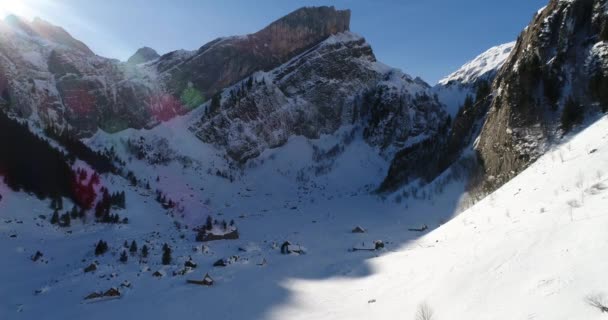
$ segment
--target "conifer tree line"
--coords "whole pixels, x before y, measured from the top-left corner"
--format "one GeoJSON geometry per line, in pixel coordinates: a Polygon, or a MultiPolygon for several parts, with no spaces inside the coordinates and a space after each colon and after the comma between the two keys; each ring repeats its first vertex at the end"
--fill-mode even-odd
{"type": "Polygon", "coordinates": [[[118,157],[113,147],[109,149],[105,148],[104,152],[97,152],[92,150],[77,138],[77,134],[68,130],[61,131],[51,125],[44,130],[46,135],[59,143],[68,150],[70,159],[72,162],[77,158],[85,162],[98,172],[102,174],[111,172],[116,174],[118,171],[112,161],[122,162],[118,157]]]}
{"type": "Polygon", "coordinates": [[[5,183],[13,190],[32,193],[39,198],[55,198],[64,197],[76,199],[75,193],[72,187],[75,175],[70,166],[70,162],[67,155],[49,145],[47,141],[31,132],[26,123],[21,123],[0,112],[0,174],[4,179],[5,183]]]}
{"type": "Polygon", "coordinates": [[[157,189],[156,192],[156,196],[155,200],[160,204],[162,205],[164,209],[167,209],[174,208],[176,204],[173,200],[167,197],[162,191],[157,189]]]}
{"type": "MultiPolygon", "coordinates": [[[[61,226],[70,226],[73,220],[79,218],[85,218],[86,210],[93,209],[98,195],[95,188],[100,184],[100,177],[98,172],[111,172],[115,169],[107,154],[114,154],[114,150],[106,151],[106,155],[92,151],[77,139],[70,137],[68,133],[59,134],[55,129],[46,129],[47,133],[57,139],[71,154],[66,154],[50,145],[48,141],[32,132],[26,122],[20,122],[0,112],[0,168],[0,178],[13,190],[31,193],[41,199],[50,198],[53,212],[51,223],[61,226]],[[93,173],[81,168],[73,170],[71,166],[77,157],[84,160],[94,168],[93,173]],[[63,198],[71,199],[75,204],[71,209],[62,213],[63,207],[63,198]]],[[[115,215],[107,214],[108,208],[113,207],[124,209],[126,205],[125,192],[109,193],[107,189],[101,187],[102,197],[96,216],[103,222],[126,222],[115,215]]]]}
{"type": "Polygon", "coordinates": [[[121,220],[119,214],[112,214],[111,211],[112,208],[119,208],[123,209],[126,208],[125,197],[124,191],[110,194],[107,188],[103,187],[101,190],[102,194],[102,198],[95,206],[95,216],[98,222],[107,223],[127,223],[129,219],[125,218],[121,220]]]}

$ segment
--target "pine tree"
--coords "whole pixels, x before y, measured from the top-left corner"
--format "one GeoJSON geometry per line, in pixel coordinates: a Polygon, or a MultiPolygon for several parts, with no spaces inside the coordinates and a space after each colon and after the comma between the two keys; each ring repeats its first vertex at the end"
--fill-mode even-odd
{"type": "Polygon", "coordinates": [[[108,250],[108,246],[106,242],[102,240],[100,240],[97,244],[95,250],[95,256],[102,255],[108,250]]]}
{"type": "Polygon", "coordinates": [[[120,262],[125,263],[128,261],[128,256],[126,251],[124,250],[123,250],[120,256],[120,262]]]}
{"type": "MultiPolygon", "coordinates": [[[[125,248],[129,248],[129,244],[128,244],[127,240],[125,240],[123,246],[125,248]]],[[[113,221],[113,216],[112,219],[113,221]]]]}
{"type": "Polygon", "coordinates": [[[141,250],[141,255],[144,259],[145,258],[147,257],[149,252],[148,253],[148,249],[147,245],[143,245],[142,249],[141,250]]]}
{"type": "Polygon", "coordinates": [[[54,225],[59,223],[59,215],[58,210],[55,210],[50,221],[50,223],[54,225]]]}
{"type": "Polygon", "coordinates": [[[135,254],[137,251],[138,250],[137,245],[135,241],[136,240],[133,240],[130,246],[130,247],[129,251],[133,254],[135,254]]]}
{"type": "Polygon", "coordinates": [[[163,265],[167,265],[171,264],[172,259],[171,255],[172,251],[166,243],[163,247],[162,263],[163,265]]]}
{"type": "Polygon", "coordinates": [[[208,216],[206,220],[205,229],[210,230],[212,230],[213,226],[213,221],[211,217],[212,216],[208,216]]]}
{"type": "Polygon", "coordinates": [[[78,209],[76,205],[74,205],[70,213],[71,218],[74,219],[78,218],[79,217],[79,213],[78,209]]]}
{"type": "Polygon", "coordinates": [[[218,93],[213,96],[209,107],[209,113],[212,114],[216,113],[220,108],[221,106],[221,94],[218,93]]]}

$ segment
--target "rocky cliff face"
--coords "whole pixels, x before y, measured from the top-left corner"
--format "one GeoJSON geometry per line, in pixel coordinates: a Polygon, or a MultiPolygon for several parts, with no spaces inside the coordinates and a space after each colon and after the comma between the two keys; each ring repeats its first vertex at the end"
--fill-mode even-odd
{"type": "Polygon", "coordinates": [[[470,187],[474,194],[483,195],[494,190],[522,171],[561,138],[563,134],[583,121],[585,116],[608,110],[608,8],[606,0],[551,0],[549,5],[538,12],[531,23],[522,33],[516,43],[493,48],[442,81],[435,88],[435,92],[449,107],[454,117],[450,128],[445,136],[439,135],[432,142],[397,152],[386,179],[381,187],[380,191],[392,191],[413,178],[421,178],[428,183],[457,161],[465,151],[474,148],[478,165],[472,172],[470,187]],[[425,164],[421,168],[416,166],[421,158],[425,164]]]}
{"type": "Polygon", "coordinates": [[[608,104],[605,93],[608,89],[606,78],[608,67],[608,9],[606,0],[576,0],[568,1],[552,0],[547,7],[540,11],[520,36],[512,54],[499,73],[493,85],[496,94],[480,136],[477,150],[486,175],[481,186],[489,191],[501,185],[520,172],[539,157],[549,146],[574,124],[581,122],[585,116],[605,109],[608,104]]]}
{"type": "Polygon", "coordinates": [[[463,154],[469,154],[473,141],[479,134],[482,125],[485,120],[489,106],[492,100],[491,85],[500,69],[510,54],[515,44],[514,42],[491,48],[466,64],[442,80],[431,90],[445,107],[450,117],[440,129],[436,131],[421,143],[405,147],[397,152],[391,163],[387,176],[379,188],[379,192],[390,192],[395,190],[415,179],[419,179],[424,183],[429,183],[451,166],[460,160],[463,154]]]}
{"type": "Polygon", "coordinates": [[[270,70],[335,34],[348,30],[350,21],[350,12],[335,10],[332,6],[300,9],[278,20],[262,30],[251,35],[218,39],[205,45],[196,52],[178,51],[159,57],[155,51],[149,48],[142,48],[125,63],[97,56],[84,44],[71,36],[64,30],[39,19],[29,22],[14,16],[10,17],[0,25],[0,79],[2,103],[11,113],[40,122],[45,126],[50,125],[74,129],[81,136],[91,135],[99,128],[110,131],[151,126],[196,107],[219,90],[236,82],[259,70],[270,70]]]}
{"type": "Polygon", "coordinates": [[[260,72],[225,91],[221,97],[211,102],[205,115],[191,128],[203,141],[226,148],[227,154],[234,160],[241,163],[255,157],[266,149],[281,146],[293,135],[300,135],[313,139],[323,134],[332,134],[341,127],[347,125],[360,126],[368,143],[390,153],[394,150],[432,135],[447,118],[447,114],[430,92],[430,87],[424,82],[378,63],[371,48],[362,37],[345,31],[331,37],[277,68],[268,72],[260,72]]]}
{"type": "Polygon", "coordinates": [[[72,37],[64,30],[39,19],[29,22],[13,15],[0,24],[0,79],[2,104],[13,114],[39,122],[44,126],[69,127],[83,136],[91,135],[99,128],[110,131],[151,126],[196,107],[217,91],[238,81],[258,70],[270,70],[335,34],[349,29],[350,12],[336,10],[332,7],[302,8],[285,17],[278,20],[259,32],[246,36],[218,39],[207,44],[196,52],[178,51],[159,57],[155,51],[149,48],[142,48],[126,63],[97,56],[85,45],[72,37]]]}
{"type": "Polygon", "coordinates": [[[177,51],[162,56],[156,64],[157,71],[163,76],[171,93],[179,94],[190,85],[201,92],[206,97],[210,97],[221,89],[231,85],[258,70],[268,71],[284,63],[296,55],[317,44],[332,35],[349,30],[350,18],[350,10],[337,10],[333,7],[313,7],[300,9],[278,20],[256,33],[249,35],[216,39],[193,52],[177,51]]]}
{"type": "Polygon", "coordinates": [[[98,127],[111,131],[132,127],[141,127],[151,121],[145,103],[153,89],[144,77],[134,77],[135,71],[127,68],[119,62],[94,55],[87,46],[72,37],[62,29],[39,19],[29,22],[13,16],[0,25],[0,77],[2,84],[2,96],[8,111],[14,114],[40,123],[44,126],[71,127],[83,135],[95,133],[98,127]]]}

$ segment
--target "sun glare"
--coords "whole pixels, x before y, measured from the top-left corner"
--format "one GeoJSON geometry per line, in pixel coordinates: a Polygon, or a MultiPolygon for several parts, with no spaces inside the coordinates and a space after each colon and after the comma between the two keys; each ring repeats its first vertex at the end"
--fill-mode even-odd
{"type": "Polygon", "coordinates": [[[26,18],[32,18],[33,13],[31,9],[28,5],[26,1],[22,0],[0,0],[0,17],[3,18],[8,15],[12,14],[26,18]]]}

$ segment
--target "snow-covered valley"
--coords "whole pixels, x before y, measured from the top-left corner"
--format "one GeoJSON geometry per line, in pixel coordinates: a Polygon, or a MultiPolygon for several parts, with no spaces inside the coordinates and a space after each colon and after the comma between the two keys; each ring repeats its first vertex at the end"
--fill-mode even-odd
{"type": "Polygon", "coordinates": [[[0,254],[0,319],[328,319],[602,319],[608,311],[607,240],[608,214],[608,50],[608,0],[549,0],[515,41],[490,48],[434,85],[380,62],[367,39],[350,30],[351,10],[325,6],[299,8],[251,34],[216,38],[194,50],[175,50],[162,55],[145,46],[126,61],[101,57],[62,28],[40,19],[30,20],[12,15],[0,21],[0,254]]]}
{"type": "MultiPolygon", "coordinates": [[[[75,222],[69,229],[53,226],[39,215],[51,216],[48,202],[3,188],[1,206],[3,214],[0,230],[3,264],[0,314],[9,319],[140,317],[212,317],[226,319],[366,319],[391,318],[397,314],[412,318],[421,303],[426,302],[439,318],[509,319],[518,318],[548,319],[601,318],[601,312],[585,303],[586,296],[603,293],[606,285],[602,277],[607,243],[603,234],[608,218],[603,212],[607,202],[605,168],[608,157],[608,120],[604,117],[576,136],[568,138],[519,176],[468,210],[458,213],[457,208],[464,189],[463,182],[453,181],[442,193],[422,199],[385,199],[354,187],[376,182],[387,161],[368,157],[369,146],[355,139],[337,159],[339,169],[307,181],[298,180],[297,173],[311,163],[312,145],[332,146],[332,137],[311,142],[298,138],[264,156],[264,162],[233,181],[202,171],[196,164],[186,168],[174,162],[167,166],[145,166],[134,158],[129,165],[141,177],[161,177],[151,188],[160,188],[169,196],[184,202],[182,208],[166,210],[154,201],[154,192],[140,187],[130,187],[125,179],[102,176],[104,183],[127,191],[127,208],[119,213],[130,220],[125,226],[75,222]],[[197,243],[192,228],[201,225],[207,214],[223,220],[234,220],[240,234],[240,239],[197,243]],[[151,255],[130,254],[126,263],[118,261],[125,241],[149,246],[151,255]],[[113,287],[120,288],[121,298],[90,303],[82,299],[92,292],[105,291],[113,287]],[[189,279],[202,279],[207,272],[216,281],[211,288],[185,283],[189,279]],[[161,265],[161,246],[166,242],[172,249],[173,264],[161,265]],[[285,240],[304,252],[284,255],[279,248],[285,240]],[[109,243],[109,252],[95,257],[95,245],[100,239],[109,243]],[[368,251],[351,249],[373,249],[376,239],[384,242],[384,249],[368,251]],[[190,258],[198,266],[192,270],[182,267],[190,258]],[[84,269],[95,261],[98,270],[85,273],[84,269]],[[213,263],[225,258],[226,267],[213,267],[213,263]],[[39,250],[44,255],[36,262],[31,259],[39,250]],[[359,225],[366,233],[351,233],[359,225]],[[427,225],[428,231],[410,231],[427,225]]],[[[144,136],[147,140],[161,133],[177,151],[203,153],[212,160],[214,149],[184,135],[186,116],[149,131],[128,131],[113,135],[97,134],[92,141],[115,142],[117,150],[126,138],[144,136]]]]}
{"type": "MultiPolygon", "coordinates": [[[[183,116],[150,130],[129,130],[111,135],[100,132],[89,141],[89,145],[114,146],[125,160],[128,156],[125,140],[143,138],[158,145],[158,136],[167,139],[167,146],[187,156],[166,165],[149,165],[145,160],[132,159],[126,166],[140,178],[150,181],[151,189],[130,186],[126,179],[110,175],[102,175],[102,184],[113,190],[126,190],[127,207],[117,212],[130,220],[126,225],[109,226],[95,223],[91,217],[87,223],[73,222],[69,228],[52,226],[47,219],[52,213],[48,202],[3,188],[1,233],[3,238],[1,251],[9,253],[1,280],[9,285],[3,287],[1,312],[15,319],[44,316],[78,318],[83,315],[100,319],[108,316],[141,315],[152,312],[155,317],[212,315],[222,319],[266,318],[283,302],[288,302],[291,292],[282,285],[291,279],[321,280],[336,277],[359,278],[373,274],[366,261],[399,248],[404,243],[417,237],[422,233],[407,230],[427,225],[432,229],[450,219],[464,189],[462,182],[453,183],[439,196],[426,196],[421,200],[384,198],[370,193],[386,171],[387,161],[376,154],[357,134],[335,159],[318,160],[318,167],[332,167],[328,174],[312,166],[315,146],[318,150],[329,149],[341,141],[331,135],[312,141],[297,136],[284,147],[268,151],[252,166],[243,171],[228,169],[216,149],[203,143],[187,132],[189,116],[183,116]],[[234,220],[240,235],[240,239],[200,243],[195,241],[196,234],[192,229],[203,224],[208,214],[219,220],[234,220]],[[126,264],[119,261],[124,241],[130,244],[134,239],[140,247],[145,244],[150,248],[150,257],[142,258],[140,253],[130,255],[126,264]],[[122,296],[119,300],[89,303],[83,299],[92,292],[105,291],[113,287],[119,288],[122,296]],[[155,189],[179,203],[177,208],[165,209],[155,201],[155,189]],[[161,265],[161,248],[165,242],[173,249],[173,264],[166,266],[161,265]],[[216,282],[208,288],[185,283],[187,279],[201,279],[207,272],[216,282]],[[110,250],[102,256],[94,256],[95,245],[100,239],[107,242],[110,250]],[[280,247],[287,240],[304,253],[281,254],[280,247]],[[384,250],[351,252],[353,248],[374,249],[376,239],[385,244],[384,250]],[[184,263],[191,259],[198,266],[183,275],[172,274],[184,270],[184,263]],[[213,263],[225,258],[229,266],[214,268],[213,263]],[[218,175],[217,171],[240,175],[230,179],[218,175]],[[84,269],[94,262],[98,270],[85,273],[84,269]],[[34,263],[31,259],[39,250],[44,256],[34,263]],[[365,233],[351,233],[356,226],[364,227],[365,233]],[[206,163],[182,161],[186,159],[208,159],[206,163]],[[131,284],[129,288],[120,287],[126,281],[131,284]],[[159,270],[163,277],[152,276],[159,270]]],[[[72,208],[66,199],[64,208],[72,208]]]]}

